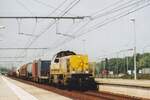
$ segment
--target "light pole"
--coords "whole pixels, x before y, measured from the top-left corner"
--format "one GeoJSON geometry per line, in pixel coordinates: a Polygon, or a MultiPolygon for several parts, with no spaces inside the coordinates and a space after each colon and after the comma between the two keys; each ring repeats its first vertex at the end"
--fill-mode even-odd
{"type": "Polygon", "coordinates": [[[137,75],[136,70],[137,72],[136,59],[136,36],[135,23],[135,19],[129,19],[133,22],[133,26],[134,36],[134,79],[136,80],[137,79],[137,75]]]}
{"type": "Polygon", "coordinates": [[[127,65],[127,70],[126,68],[127,71],[127,75],[128,73],[128,68],[129,62],[128,58],[129,60],[128,56],[126,62],[127,63],[126,67],[127,65]]]}

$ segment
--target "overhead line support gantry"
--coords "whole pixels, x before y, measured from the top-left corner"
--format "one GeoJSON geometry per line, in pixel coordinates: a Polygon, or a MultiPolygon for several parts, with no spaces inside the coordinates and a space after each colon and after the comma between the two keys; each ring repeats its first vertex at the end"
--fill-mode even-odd
{"type": "Polygon", "coordinates": [[[0,19],[83,19],[88,16],[83,16],[79,17],[81,16],[73,17],[52,17],[38,16],[0,16],[0,19]]]}

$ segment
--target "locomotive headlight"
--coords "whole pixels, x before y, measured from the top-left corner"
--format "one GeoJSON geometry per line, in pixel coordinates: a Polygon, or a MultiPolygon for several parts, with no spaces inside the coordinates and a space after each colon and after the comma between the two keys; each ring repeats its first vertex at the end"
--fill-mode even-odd
{"type": "Polygon", "coordinates": [[[85,73],[89,73],[89,71],[85,71],[85,73]]]}
{"type": "Polygon", "coordinates": [[[70,72],[73,74],[76,72],[74,71],[70,72]]]}

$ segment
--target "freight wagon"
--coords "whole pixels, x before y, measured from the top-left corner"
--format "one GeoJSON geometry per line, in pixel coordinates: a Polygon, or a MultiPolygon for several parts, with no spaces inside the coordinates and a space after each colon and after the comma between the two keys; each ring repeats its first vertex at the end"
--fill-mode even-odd
{"type": "Polygon", "coordinates": [[[25,66],[27,66],[27,76],[26,76],[28,80],[31,80],[32,78],[32,63],[29,63],[25,66]]]}
{"type": "Polygon", "coordinates": [[[19,75],[20,78],[25,79],[31,80],[35,82],[42,83],[46,84],[49,83],[58,87],[64,87],[68,89],[76,89],[93,90],[98,89],[97,86],[97,85],[94,79],[93,72],[93,68],[89,67],[88,56],[86,55],[77,54],[71,51],[63,51],[59,52],[53,57],[51,61],[49,60],[44,60],[38,59],[40,60],[35,60],[31,63],[25,64],[18,69],[19,75]]]}
{"type": "MultiPolygon", "coordinates": [[[[38,81],[39,83],[44,82],[48,82],[49,76],[49,69],[51,61],[49,60],[43,60],[39,59],[37,62],[37,71],[38,81]]],[[[36,73],[36,72],[35,71],[35,73],[36,73]]]]}
{"type": "Polygon", "coordinates": [[[27,79],[27,64],[25,64],[19,68],[19,77],[25,79],[27,79]]]}
{"type": "Polygon", "coordinates": [[[37,60],[34,60],[32,64],[32,81],[37,82],[38,82],[38,71],[37,60]]]}

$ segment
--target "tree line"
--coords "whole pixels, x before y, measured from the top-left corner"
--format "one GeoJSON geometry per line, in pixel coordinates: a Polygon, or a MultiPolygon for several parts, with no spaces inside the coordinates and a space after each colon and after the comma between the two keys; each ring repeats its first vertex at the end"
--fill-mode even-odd
{"type": "MultiPolygon", "coordinates": [[[[133,56],[125,56],[127,57],[119,58],[109,58],[111,59],[105,58],[105,60],[101,61],[96,63],[95,68],[95,74],[97,74],[101,73],[102,70],[106,70],[114,72],[112,73],[115,74],[121,74],[119,73],[127,74],[127,71],[130,70],[133,72],[134,68],[134,60],[133,56]]],[[[137,53],[136,58],[137,68],[137,72],[143,68],[150,68],[150,53],[145,53],[143,54],[137,53]]]]}

